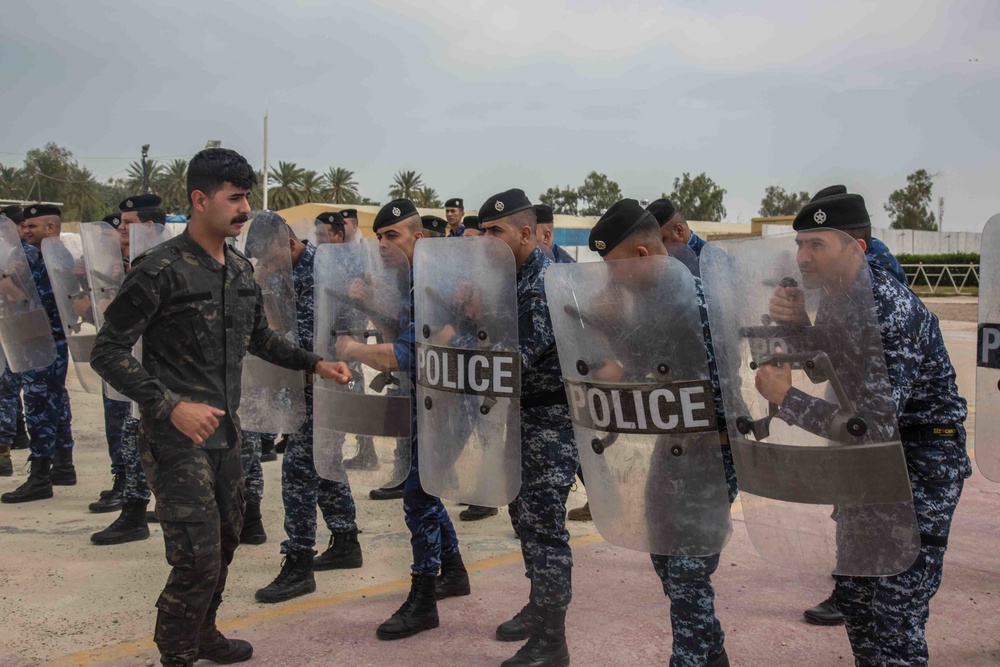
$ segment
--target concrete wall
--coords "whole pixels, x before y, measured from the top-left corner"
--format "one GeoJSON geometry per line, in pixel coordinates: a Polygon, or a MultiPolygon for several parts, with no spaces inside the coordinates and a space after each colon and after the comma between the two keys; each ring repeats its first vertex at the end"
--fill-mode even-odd
{"type": "MultiPolygon", "coordinates": [[[[938,232],[873,228],[873,236],[882,240],[893,254],[937,254],[960,253],[980,253],[981,233],[963,232],[938,232]]],[[[784,225],[764,224],[762,230],[763,235],[783,234],[792,232],[790,228],[784,225]]]]}

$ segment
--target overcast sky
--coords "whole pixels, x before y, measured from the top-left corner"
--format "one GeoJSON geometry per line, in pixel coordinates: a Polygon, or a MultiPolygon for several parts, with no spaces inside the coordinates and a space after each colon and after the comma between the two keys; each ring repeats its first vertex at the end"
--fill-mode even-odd
{"type": "Polygon", "coordinates": [[[549,185],[579,185],[590,170],[606,172],[631,198],[656,198],[684,171],[706,173],[727,190],[728,220],[746,222],[756,214],[766,185],[813,191],[836,182],[864,195],[877,226],[888,225],[882,203],[918,167],[935,173],[935,196],[946,196],[944,229],[978,231],[1000,208],[1000,7],[998,0],[810,0],[598,2],[594,0],[469,1],[307,0],[188,1],[33,0],[7,4],[0,50],[0,163],[20,165],[25,151],[51,140],[67,147],[101,178],[120,175],[146,142],[155,158],[190,156],[212,138],[243,153],[258,167],[262,164],[262,117],[270,112],[270,162],[287,161],[322,171],[336,165],[354,170],[364,195],[384,201],[395,171],[417,169],[441,197],[462,196],[470,209],[498,190],[522,186],[534,200],[549,185]]]}

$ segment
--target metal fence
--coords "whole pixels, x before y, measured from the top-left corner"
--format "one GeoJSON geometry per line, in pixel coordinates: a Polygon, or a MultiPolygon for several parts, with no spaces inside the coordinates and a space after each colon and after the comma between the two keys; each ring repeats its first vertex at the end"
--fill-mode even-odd
{"type": "Polygon", "coordinates": [[[902,264],[903,269],[906,273],[911,288],[925,286],[929,289],[931,294],[953,290],[955,294],[972,294],[972,287],[978,288],[979,282],[979,264],[920,264],[902,264]]]}

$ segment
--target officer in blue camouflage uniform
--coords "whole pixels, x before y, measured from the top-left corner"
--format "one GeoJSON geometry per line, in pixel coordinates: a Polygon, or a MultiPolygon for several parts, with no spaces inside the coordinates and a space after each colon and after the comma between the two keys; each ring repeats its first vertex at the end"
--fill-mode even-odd
{"type": "MultiPolygon", "coordinates": [[[[728,667],[729,661],[724,646],[725,635],[715,614],[715,595],[710,576],[718,569],[720,555],[702,556],[663,555],[651,554],[652,563],[670,603],[670,614],[673,642],[670,667],[728,667]]],[[[646,256],[660,256],[669,254],[662,241],[662,227],[652,211],[644,211],[638,201],[627,199],[617,203],[606,212],[590,232],[589,247],[607,261],[646,256]]],[[[709,367],[729,502],[734,503],[738,490],[736,473],[728,438],[719,379],[701,279],[694,275],[696,299],[700,313],[709,367]]],[[[651,314],[651,316],[670,317],[669,311],[651,314]]]]}
{"type": "MultiPolygon", "coordinates": [[[[10,452],[17,436],[17,425],[23,425],[23,410],[21,398],[22,377],[20,373],[15,373],[5,364],[4,370],[0,377],[0,476],[13,476],[13,466],[10,452]]],[[[22,210],[20,206],[7,206],[0,209],[0,215],[8,218],[17,226],[20,234],[20,223],[23,219],[22,210]]],[[[28,258],[29,262],[34,262],[39,252],[33,247],[25,243],[22,236],[22,245],[28,258]]]]}
{"type": "MultiPolygon", "coordinates": [[[[76,485],[76,476],[72,455],[73,442],[69,396],[65,386],[69,360],[68,347],[44,261],[40,254],[30,263],[32,276],[40,299],[51,325],[57,353],[55,361],[45,368],[23,372],[24,404],[27,429],[31,437],[31,470],[28,480],[15,490],[0,496],[0,502],[17,503],[53,497],[52,485],[76,485]]],[[[28,207],[24,212],[26,242],[39,249],[43,238],[59,236],[61,228],[61,211],[55,206],[37,204],[28,207]]]]}
{"type": "Polygon", "coordinates": [[[446,221],[448,225],[447,237],[459,237],[464,235],[466,228],[463,223],[464,213],[464,200],[461,198],[450,198],[445,203],[446,221]]]}
{"type": "Polygon", "coordinates": [[[563,249],[554,243],[554,216],[551,206],[544,204],[536,204],[534,207],[536,212],[537,222],[537,231],[538,243],[542,250],[547,254],[551,252],[550,258],[556,263],[575,263],[576,261],[563,249]]]}
{"type": "MultiPolygon", "coordinates": [[[[410,531],[413,560],[411,567],[411,591],[405,602],[389,619],[378,627],[376,635],[379,639],[390,640],[408,637],[439,626],[437,599],[458,595],[468,595],[470,591],[467,573],[459,551],[458,538],[451,520],[441,500],[426,493],[421,485],[418,462],[416,405],[412,405],[411,466],[403,487],[403,506],[406,525],[410,531]],[[448,583],[447,588],[438,588],[438,571],[448,583]]],[[[350,361],[359,361],[372,368],[409,373],[412,392],[416,386],[416,361],[413,313],[412,271],[414,246],[423,236],[422,220],[411,200],[398,199],[385,204],[374,219],[373,229],[382,246],[396,246],[406,257],[411,269],[409,299],[400,305],[399,328],[401,333],[393,344],[368,345],[343,336],[337,339],[338,358],[350,361]]]]}
{"type": "Polygon", "coordinates": [[[510,620],[497,627],[496,636],[501,641],[529,640],[514,656],[503,663],[503,667],[553,667],[569,665],[569,654],[565,636],[566,611],[571,600],[572,557],[566,525],[566,503],[579,463],[544,287],[545,269],[553,263],[537,245],[535,208],[521,189],[512,189],[487,199],[479,209],[480,226],[485,236],[493,236],[505,242],[512,250],[517,268],[518,332],[522,363],[521,382],[526,391],[520,398],[521,415],[522,486],[518,495],[509,506],[512,525],[521,543],[522,553],[531,587],[528,604],[510,620]]]}
{"type": "MultiPolygon", "coordinates": [[[[916,561],[903,573],[885,577],[836,576],[836,606],[844,616],[849,637],[858,667],[893,665],[921,666],[929,662],[924,628],[929,616],[929,601],[939,588],[951,521],[965,481],[972,473],[965,445],[966,402],[957,392],[954,371],[936,318],[909,289],[875,263],[870,264],[873,295],[890,387],[885,388],[895,409],[909,473],[921,544],[916,561]]],[[[756,387],[763,396],[780,407],[778,419],[820,433],[834,408],[822,399],[807,396],[791,386],[788,367],[765,366],[757,371],[756,387]]],[[[800,233],[839,228],[866,248],[871,233],[870,220],[862,196],[838,193],[806,204],[796,217],[792,227],[800,233]]],[[[785,321],[803,316],[794,288],[779,287],[771,303],[771,317],[776,321],[785,321]]],[[[815,323],[847,328],[852,327],[851,312],[824,315],[822,307],[815,323]]],[[[870,353],[880,353],[875,344],[870,353]]]]}
{"type": "MultiPolygon", "coordinates": [[[[359,568],[363,566],[363,555],[358,539],[355,505],[349,484],[323,478],[316,471],[313,455],[313,387],[311,382],[305,386],[306,421],[297,433],[288,435],[282,466],[282,496],[285,513],[284,527],[288,538],[281,544],[281,552],[285,557],[281,566],[281,571],[272,583],[256,592],[255,599],[260,602],[280,602],[316,591],[314,571],[359,568]],[[315,558],[317,505],[331,534],[329,546],[319,558],[315,558]]],[[[289,226],[290,251],[292,255],[297,324],[300,346],[308,350],[314,349],[314,272],[316,246],[298,239],[289,226]]]]}
{"type": "Polygon", "coordinates": [[[650,203],[646,210],[653,214],[660,226],[662,240],[665,245],[679,243],[688,245],[694,252],[699,257],[706,242],[691,230],[685,219],[669,199],[661,198],[650,203]]]}

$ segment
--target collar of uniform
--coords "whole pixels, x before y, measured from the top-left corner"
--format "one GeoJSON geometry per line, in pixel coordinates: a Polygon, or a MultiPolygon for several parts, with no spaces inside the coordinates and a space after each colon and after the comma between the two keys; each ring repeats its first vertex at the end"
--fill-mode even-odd
{"type": "MultiPolygon", "coordinates": [[[[186,249],[194,255],[205,268],[215,272],[219,271],[224,267],[220,263],[205,251],[205,249],[192,239],[189,234],[186,227],[182,233],[183,240],[186,249]]],[[[228,244],[224,244],[224,252],[228,251],[228,244]]]]}
{"type": "Polygon", "coordinates": [[[532,252],[524,263],[517,270],[516,277],[519,282],[526,272],[537,272],[541,267],[546,257],[542,251],[541,248],[536,245],[536,247],[532,252]]]}

